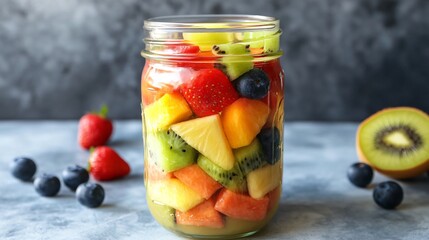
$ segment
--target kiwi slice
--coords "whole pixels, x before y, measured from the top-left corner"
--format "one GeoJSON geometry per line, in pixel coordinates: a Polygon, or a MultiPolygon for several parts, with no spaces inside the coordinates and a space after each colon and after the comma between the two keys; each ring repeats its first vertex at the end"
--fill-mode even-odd
{"type": "Polygon", "coordinates": [[[263,166],[267,163],[264,158],[264,155],[261,144],[257,138],[255,138],[249,145],[236,149],[233,152],[236,160],[236,164],[237,164],[242,174],[245,176],[250,172],[258,168],[263,166]]]}
{"type": "Polygon", "coordinates": [[[210,160],[206,157],[200,154],[197,160],[198,166],[204,170],[208,175],[225,187],[232,191],[242,193],[247,192],[247,183],[245,178],[241,172],[237,164],[230,170],[225,170],[210,160]]]}
{"type": "Polygon", "coordinates": [[[253,58],[250,54],[249,49],[249,45],[242,44],[236,43],[227,43],[225,44],[213,45],[212,52],[216,55],[222,56],[219,64],[216,64],[216,67],[222,70],[229,78],[232,81],[253,68],[253,61],[252,63],[253,58]]]}
{"type": "Polygon", "coordinates": [[[153,159],[154,163],[164,172],[171,172],[179,169],[185,167],[194,163],[197,156],[197,151],[190,146],[178,135],[170,129],[169,130],[152,133],[147,133],[147,141],[146,141],[149,157],[149,159],[153,159]]]}
{"type": "Polygon", "coordinates": [[[249,48],[254,49],[259,49],[261,54],[262,53],[273,53],[278,51],[279,50],[280,42],[280,36],[276,32],[270,31],[265,31],[261,32],[244,32],[242,42],[247,42],[249,46],[249,48]]]}
{"type": "Polygon", "coordinates": [[[398,107],[383,110],[373,115],[360,124],[357,133],[356,146],[360,160],[366,162],[382,173],[394,178],[408,178],[417,176],[427,171],[429,164],[429,116],[425,113],[417,109],[408,107],[398,107]]]}
{"type": "Polygon", "coordinates": [[[280,40],[278,35],[274,37],[270,37],[264,40],[263,54],[264,53],[274,53],[279,51],[280,40]]]}

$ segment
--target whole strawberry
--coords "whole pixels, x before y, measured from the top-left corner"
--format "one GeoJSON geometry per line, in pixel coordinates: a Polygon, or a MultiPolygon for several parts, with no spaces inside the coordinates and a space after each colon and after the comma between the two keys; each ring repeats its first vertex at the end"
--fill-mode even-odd
{"type": "Polygon", "coordinates": [[[112,134],[113,128],[112,122],[107,117],[108,108],[104,105],[101,109],[99,113],[88,113],[81,117],[79,122],[78,133],[78,141],[81,146],[86,149],[93,147],[101,146],[106,144],[112,134]]]}
{"type": "Polygon", "coordinates": [[[103,181],[112,180],[124,177],[130,173],[130,168],[127,162],[118,155],[113,149],[106,146],[101,146],[94,149],[90,156],[89,163],[89,171],[96,180],[103,181]]]}

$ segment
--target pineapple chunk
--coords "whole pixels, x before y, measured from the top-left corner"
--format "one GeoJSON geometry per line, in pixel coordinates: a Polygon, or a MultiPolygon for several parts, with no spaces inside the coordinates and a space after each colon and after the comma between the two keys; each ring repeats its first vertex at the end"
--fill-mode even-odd
{"type": "Polygon", "coordinates": [[[144,108],[144,120],[147,133],[161,130],[166,130],[171,124],[175,123],[189,119],[193,115],[192,111],[183,96],[178,93],[168,93],[161,97],[160,99],[144,108]]]}
{"type": "Polygon", "coordinates": [[[264,197],[267,193],[279,186],[282,180],[282,168],[281,161],[279,161],[273,165],[267,165],[261,168],[255,170],[251,172],[247,175],[247,182],[249,194],[252,198],[256,198],[256,199],[264,197]]]}
{"type": "Polygon", "coordinates": [[[174,178],[157,181],[151,181],[148,186],[148,190],[149,194],[148,198],[154,201],[171,207],[180,211],[185,212],[199,204],[205,200],[204,198],[183,183],[179,180],[174,178]]]}
{"type": "Polygon", "coordinates": [[[191,146],[219,166],[226,170],[229,170],[233,168],[235,161],[234,156],[227,139],[223,131],[223,129],[219,115],[218,114],[190,120],[171,125],[171,129],[191,146]]]}

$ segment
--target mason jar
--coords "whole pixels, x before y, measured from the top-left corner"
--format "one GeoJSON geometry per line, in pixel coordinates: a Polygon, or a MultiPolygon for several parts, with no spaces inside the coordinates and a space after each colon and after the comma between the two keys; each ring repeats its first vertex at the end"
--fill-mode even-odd
{"type": "Polygon", "coordinates": [[[165,228],[177,234],[195,238],[237,238],[253,234],[262,228],[274,215],[278,207],[282,189],[284,96],[283,89],[284,76],[279,59],[282,53],[279,46],[281,32],[278,20],[272,17],[249,15],[193,15],[150,18],[144,22],[145,38],[145,48],[141,53],[146,60],[141,79],[143,136],[144,142],[144,176],[148,209],[156,221],[165,228]]]}

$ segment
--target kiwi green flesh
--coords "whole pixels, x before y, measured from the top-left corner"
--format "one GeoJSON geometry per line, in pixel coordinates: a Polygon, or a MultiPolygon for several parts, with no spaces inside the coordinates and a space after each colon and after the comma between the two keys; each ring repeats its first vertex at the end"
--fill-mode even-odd
{"type": "Polygon", "coordinates": [[[152,133],[148,133],[147,149],[149,153],[150,159],[154,160],[154,163],[161,168],[162,171],[167,172],[171,172],[193,164],[195,162],[197,155],[197,151],[190,146],[178,135],[169,129],[169,130],[152,133]]]}
{"type": "Polygon", "coordinates": [[[255,138],[252,142],[252,143],[246,146],[236,149],[233,150],[234,155],[236,160],[236,162],[242,174],[245,176],[250,172],[265,165],[266,165],[265,157],[262,149],[262,145],[261,144],[257,138],[255,138]]]}
{"type": "Polygon", "coordinates": [[[263,53],[274,53],[278,51],[279,49],[279,37],[271,37],[273,38],[268,38],[264,40],[264,49],[263,53]]]}
{"type": "Polygon", "coordinates": [[[202,169],[211,177],[225,187],[230,190],[236,192],[242,193],[247,192],[247,183],[245,178],[241,172],[237,164],[230,170],[225,170],[210,160],[206,157],[200,154],[198,157],[197,162],[198,166],[202,169]]]}
{"type": "Polygon", "coordinates": [[[429,158],[429,118],[418,112],[406,110],[399,110],[395,111],[389,111],[383,112],[375,116],[361,126],[359,133],[359,143],[360,149],[366,160],[379,169],[389,171],[400,171],[415,168],[425,163],[429,158]]]}
{"type": "Polygon", "coordinates": [[[242,42],[243,41],[244,43],[248,43],[250,48],[257,49],[262,49],[262,53],[273,53],[278,51],[279,50],[280,40],[279,35],[276,35],[275,32],[269,31],[265,32],[248,32],[244,33],[242,42]]]}
{"type": "Polygon", "coordinates": [[[219,63],[214,65],[218,68],[224,72],[229,78],[232,81],[253,68],[253,56],[244,54],[249,54],[249,45],[242,44],[236,43],[228,43],[226,44],[213,45],[212,51],[214,54],[222,56],[219,63]]]}

